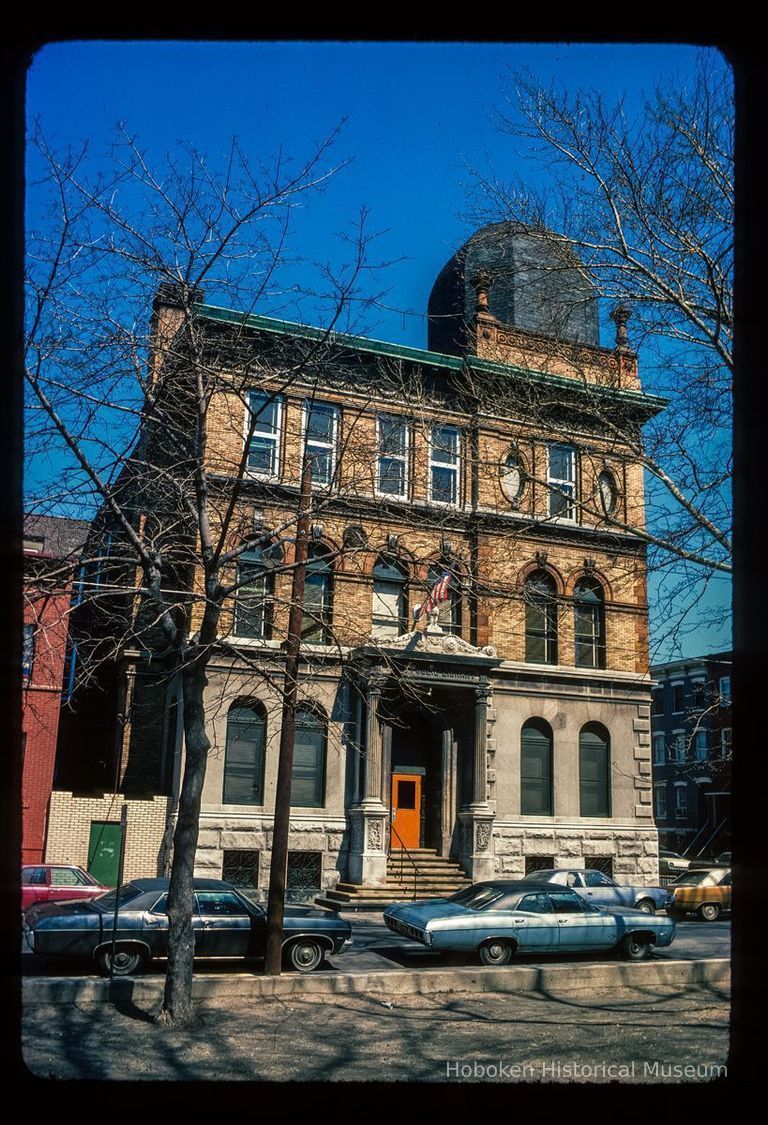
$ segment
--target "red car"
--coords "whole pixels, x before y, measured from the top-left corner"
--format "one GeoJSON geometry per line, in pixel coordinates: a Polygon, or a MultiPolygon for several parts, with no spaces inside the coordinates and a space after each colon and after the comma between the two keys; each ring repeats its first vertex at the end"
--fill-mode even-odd
{"type": "Polygon", "coordinates": [[[22,888],[22,911],[26,911],[32,904],[93,898],[111,889],[99,883],[87,872],[78,866],[62,864],[23,865],[21,878],[22,888]]]}

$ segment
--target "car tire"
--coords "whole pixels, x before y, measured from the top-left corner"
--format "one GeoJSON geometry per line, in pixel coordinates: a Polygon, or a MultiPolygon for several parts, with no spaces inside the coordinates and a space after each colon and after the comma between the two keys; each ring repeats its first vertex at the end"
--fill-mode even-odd
{"type": "Polygon", "coordinates": [[[141,971],[146,962],[146,957],[141,951],[134,948],[117,946],[115,950],[114,969],[110,971],[112,967],[111,947],[101,950],[97,957],[97,963],[102,974],[106,977],[114,976],[119,977],[129,976],[141,971]]]}
{"type": "Polygon", "coordinates": [[[499,939],[489,941],[480,946],[478,952],[481,963],[487,966],[502,966],[507,965],[512,961],[515,951],[514,946],[507,942],[499,939]]]}
{"type": "Polygon", "coordinates": [[[285,954],[285,959],[288,966],[298,972],[307,973],[316,969],[323,961],[325,950],[319,943],[310,939],[298,939],[286,947],[285,954]]]}
{"type": "Polygon", "coordinates": [[[650,914],[655,914],[656,910],[655,903],[651,900],[646,898],[639,901],[636,907],[639,911],[650,914]]]}
{"type": "Polygon", "coordinates": [[[622,957],[627,960],[634,961],[641,961],[648,958],[653,944],[646,939],[629,933],[623,940],[620,947],[622,957]]]}
{"type": "Polygon", "coordinates": [[[708,922],[714,922],[719,918],[721,911],[720,905],[716,903],[704,903],[699,908],[697,913],[702,920],[708,922]]]}

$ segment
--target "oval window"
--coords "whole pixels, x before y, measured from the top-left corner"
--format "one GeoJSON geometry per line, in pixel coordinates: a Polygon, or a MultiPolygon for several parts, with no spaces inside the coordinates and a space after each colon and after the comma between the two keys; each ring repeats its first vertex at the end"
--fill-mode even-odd
{"type": "Polygon", "coordinates": [[[611,516],[615,511],[617,505],[618,491],[615,479],[612,473],[608,470],[604,470],[599,474],[598,481],[598,488],[601,505],[606,516],[611,516]]]}
{"type": "Polygon", "coordinates": [[[517,507],[525,487],[527,476],[523,462],[517,453],[513,451],[507,456],[500,469],[500,481],[502,492],[506,498],[513,506],[517,507]]]}

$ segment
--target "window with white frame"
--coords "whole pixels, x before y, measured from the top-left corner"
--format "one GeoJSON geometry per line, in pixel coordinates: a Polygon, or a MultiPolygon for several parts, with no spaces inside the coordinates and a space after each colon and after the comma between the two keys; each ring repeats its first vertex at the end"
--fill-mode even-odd
{"type": "Polygon", "coordinates": [[[654,811],[656,820],[664,820],[667,816],[667,798],[666,785],[657,785],[654,789],[654,811]]]}
{"type": "Polygon", "coordinates": [[[687,782],[675,783],[675,817],[678,819],[683,819],[687,817],[688,813],[688,797],[687,782]]]}
{"type": "Polygon", "coordinates": [[[376,491],[383,495],[407,499],[409,487],[409,474],[408,467],[410,436],[409,423],[401,417],[380,415],[377,418],[377,468],[376,491]]]}
{"type": "Polygon", "coordinates": [[[259,476],[278,477],[280,468],[280,443],[283,409],[282,398],[265,392],[251,391],[249,397],[249,405],[250,415],[247,421],[247,433],[253,430],[249,442],[248,465],[249,471],[259,476]]]}
{"type": "Polygon", "coordinates": [[[665,736],[663,733],[653,734],[653,764],[660,766],[665,764],[665,736]]]}
{"type": "Polygon", "coordinates": [[[720,703],[731,703],[731,676],[725,676],[719,678],[719,689],[720,703]]]}
{"type": "Polygon", "coordinates": [[[35,654],[35,641],[36,627],[34,623],[25,622],[23,628],[22,672],[25,679],[31,677],[35,654]]]}
{"type": "Polygon", "coordinates": [[[672,709],[673,713],[683,713],[685,708],[684,699],[684,686],[681,682],[673,685],[672,691],[673,695],[673,704],[672,709]]]}
{"type": "Polygon", "coordinates": [[[330,403],[323,403],[307,400],[304,404],[304,428],[305,452],[310,457],[312,465],[312,484],[317,485],[331,485],[335,472],[339,409],[330,403]]]}
{"type": "Polygon", "coordinates": [[[725,758],[731,756],[732,746],[732,732],[731,728],[723,728],[720,733],[721,747],[721,756],[725,758]]]}
{"type": "Polygon", "coordinates": [[[429,451],[429,499],[434,502],[449,505],[457,505],[459,501],[460,451],[460,429],[446,425],[433,425],[430,432],[429,451]]]}
{"type": "Polygon", "coordinates": [[[672,738],[672,761],[676,763],[684,763],[686,759],[686,736],[684,731],[674,731],[672,738]]]}
{"type": "Polygon", "coordinates": [[[708,754],[708,732],[705,730],[698,730],[695,735],[694,742],[694,756],[697,761],[706,761],[708,754]]]}
{"type": "Polygon", "coordinates": [[[548,510],[549,516],[570,520],[575,520],[576,476],[576,451],[573,446],[558,443],[548,446],[548,457],[547,480],[549,491],[549,501],[548,510]]]}

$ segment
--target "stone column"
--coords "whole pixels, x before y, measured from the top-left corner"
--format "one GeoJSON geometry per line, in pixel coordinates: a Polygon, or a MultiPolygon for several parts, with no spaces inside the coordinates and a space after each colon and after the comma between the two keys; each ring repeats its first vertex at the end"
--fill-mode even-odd
{"type": "Polygon", "coordinates": [[[473,772],[473,782],[472,807],[487,807],[487,720],[488,706],[491,695],[490,689],[486,687],[476,688],[475,697],[474,721],[473,772]]]}
{"type": "Polygon", "coordinates": [[[350,810],[351,840],[349,869],[351,882],[359,885],[380,886],[386,882],[389,825],[386,808],[382,798],[382,739],[379,708],[383,685],[377,680],[371,680],[368,686],[366,696],[367,711],[364,791],[363,800],[357,808],[350,810]]]}
{"type": "Polygon", "coordinates": [[[472,802],[460,815],[462,842],[462,860],[474,882],[494,878],[495,866],[493,840],[493,825],[494,815],[488,803],[487,792],[487,723],[488,707],[491,696],[490,688],[485,684],[477,688],[475,693],[472,802]]]}
{"type": "Polygon", "coordinates": [[[442,730],[441,739],[441,785],[442,793],[441,816],[441,854],[447,858],[450,854],[456,810],[456,760],[454,734],[452,729],[442,730]]]}

